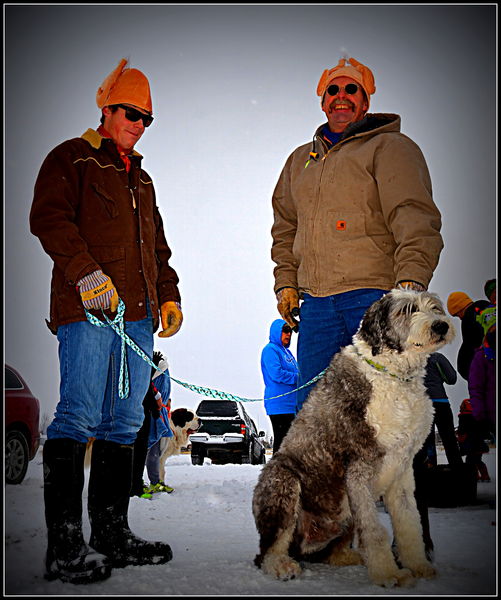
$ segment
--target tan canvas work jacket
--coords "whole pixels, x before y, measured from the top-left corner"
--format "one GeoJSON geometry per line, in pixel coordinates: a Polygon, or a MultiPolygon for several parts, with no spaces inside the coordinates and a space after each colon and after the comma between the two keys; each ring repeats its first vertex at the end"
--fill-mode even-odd
{"type": "Polygon", "coordinates": [[[274,213],[272,258],[275,263],[275,290],[289,286],[318,297],[364,288],[391,289],[397,282],[411,280],[428,286],[442,250],[441,215],[433,201],[430,177],[425,160],[418,146],[400,131],[400,116],[392,114],[368,114],[364,120],[352,125],[345,131],[342,139],[329,150],[319,135],[321,126],[317,131],[313,142],[300,146],[289,157],[277,183],[272,200],[274,213]]]}
{"type": "Polygon", "coordinates": [[[136,321],[146,318],[146,301],[150,302],[155,330],[159,323],[159,306],[168,300],[179,301],[178,278],[173,268],[169,266],[171,251],[166,241],[161,217],[157,208],[153,184],[150,177],[141,167],[141,155],[134,151],[130,156],[131,166],[128,174],[114,142],[89,129],[82,137],[65,141],[50,152],[42,165],[36,182],[30,218],[31,232],[39,238],[44,249],[54,262],[51,287],[49,328],[55,333],[59,325],[87,320],[76,284],[83,276],[99,268],[110,277],[126,307],[125,321],[136,321]]]}

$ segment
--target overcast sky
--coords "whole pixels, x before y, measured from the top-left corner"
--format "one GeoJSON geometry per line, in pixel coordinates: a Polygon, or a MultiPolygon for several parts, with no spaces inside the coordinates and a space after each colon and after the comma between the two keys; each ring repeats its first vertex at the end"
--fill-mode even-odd
{"type": "MultiPolygon", "coordinates": [[[[402,116],[402,130],[422,148],[432,177],[434,199],[442,213],[445,247],[430,288],[445,300],[451,291],[463,290],[475,299],[482,298],[485,280],[496,276],[496,175],[497,153],[496,5],[158,5],[4,5],[5,86],[4,95],[5,361],[21,371],[42,404],[42,413],[53,413],[58,396],[57,340],[47,329],[51,261],[29,229],[28,219],[36,175],[45,156],[57,144],[98,126],[100,114],[95,102],[96,89],[123,56],[147,75],[151,84],[155,121],[136,146],[153,181],[172,254],[171,263],[180,277],[184,322],[176,337],[156,340],[155,346],[167,356],[174,378],[249,398],[263,398],[260,351],[267,342],[271,322],[277,317],[270,252],[272,216],[271,195],[285,160],[296,147],[310,140],[323,118],[315,88],[324,69],[333,67],[344,52],[372,68],[377,90],[371,101],[371,112],[394,112],[402,116]]],[[[195,408],[203,397],[173,384],[172,405],[195,408]]],[[[247,405],[259,428],[271,430],[261,402],[247,405]]],[[[455,414],[467,391],[462,382],[449,390],[455,414]]],[[[443,351],[455,365],[459,340],[443,351]]]]}

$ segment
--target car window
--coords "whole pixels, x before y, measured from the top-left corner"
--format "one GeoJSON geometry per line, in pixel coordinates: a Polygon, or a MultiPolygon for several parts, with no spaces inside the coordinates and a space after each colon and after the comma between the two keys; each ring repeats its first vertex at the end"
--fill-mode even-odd
{"type": "Polygon", "coordinates": [[[209,400],[207,401],[202,401],[199,405],[196,412],[199,417],[211,417],[215,416],[226,417],[238,417],[237,403],[230,401],[209,400]]]}
{"type": "Polygon", "coordinates": [[[5,389],[23,389],[24,386],[20,380],[14,372],[9,369],[10,368],[5,367],[5,389]]]}
{"type": "Polygon", "coordinates": [[[253,420],[251,419],[249,419],[250,427],[251,431],[255,434],[257,435],[257,432],[255,424],[253,420]]]}

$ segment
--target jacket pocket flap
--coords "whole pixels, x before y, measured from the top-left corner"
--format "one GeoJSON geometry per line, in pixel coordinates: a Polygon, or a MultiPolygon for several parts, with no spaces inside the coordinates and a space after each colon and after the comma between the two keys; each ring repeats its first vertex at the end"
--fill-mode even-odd
{"type": "Polygon", "coordinates": [[[92,187],[104,202],[103,203],[105,207],[111,218],[116,218],[119,213],[116,203],[115,199],[97,182],[92,183],[92,187]]]}
{"type": "Polygon", "coordinates": [[[96,262],[100,264],[104,264],[121,260],[123,260],[125,256],[125,247],[107,246],[94,246],[89,248],[89,252],[96,262]]]}

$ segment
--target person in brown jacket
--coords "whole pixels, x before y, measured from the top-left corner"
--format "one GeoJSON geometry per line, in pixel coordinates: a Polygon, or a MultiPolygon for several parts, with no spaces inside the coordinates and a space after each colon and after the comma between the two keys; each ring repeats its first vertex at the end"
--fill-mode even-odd
{"type": "MultiPolygon", "coordinates": [[[[425,160],[418,146],[400,131],[400,117],[395,114],[368,113],[370,97],[376,90],[372,71],[354,58],[341,58],[337,66],[322,73],[317,89],[327,121],[317,129],[312,142],[299,147],[287,159],[273,194],[272,258],[276,265],[274,271],[278,310],[291,327],[298,327],[295,315],[300,317],[298,344],[299,386],[303,386],[327,367],[334,354],[350,343],[367,308],[389,290],[399,285],[421,291],[427,289],[443,247],[440,213],[433,201],[430,177],[425,160]]],[[[311,388],[307,387],[298,392],[296,412],[300,410],[311,388]]]]}
{"type": "Polygon", "coordinates": [[[44,498],[48,538],[45,578],[86,584],[109,577],[113,567],[164,563],[172,558],[171,546],[162,542],[149,542],[134,535],[129,528],[127,516],[132,476],[133,444],[144,417],[142,403],[150,382],[150,365],[128,346],[122,349],[122,341],[112,328],[96,326],[86,316],[93,315],[106,325],[105,317],[123,320],[125,332],[151,360],[153,352],[153,334],[161,323],[160,337],[170,337],[178,331],[183,320],[177,274],[169,263],[171,252],[166,240],[151,178],[141,167],[142,156],[133,148],[154,119],[148,78],[140,71],[129,67],[123,58],[98,89],[96,100],[101,113],[101,125],[59,145],[50,152],[43,163],[36,181],[30,217],[31,232],[38,237],[45,251],[53,261],[49,328],[58,337],[60,365],[60,397],[44,446],[44,498]],[[91,530],[89,545],[84,541],[82,531],[82,494],[84,482],[84,459],[88,440],[94,438],[88,490],[88,508],[91,530]],[[128,388],[123,384],[124,366],[128,375],[128,388]]]}
{"type": "MultiPolygon", "coordinates": [[[[432,198],[432,187],[426,163],[420,148],[408,137],[400,132],[400,118],[397,114],[368,113],[370,98],[376,89],[372,71],[354,58],[342,58],[334,68],[324,70],[316,90],[328,121],[317,128],[312,142],[298,147],[287,159],[273,194],[272,259],[276,263],[274,288],[281,316],[292,328],[299,328],[297,355],[299,374],[296,413],[301,409],[311,389],[307,384],[328,366],[333,356],[343,347],[351,343],[365,312],[370,305],[396,286],[421,291],[426,290],[437,265],[443,245],[441,234],[441,215],[432,198]]],[[[431,559],[434,546],[427,526],[427,505],[419,505],[426,551],[431,559]]],[[[415,459],[414,466],[416,482],[421,481],[421,466],[415,459]]]]}

